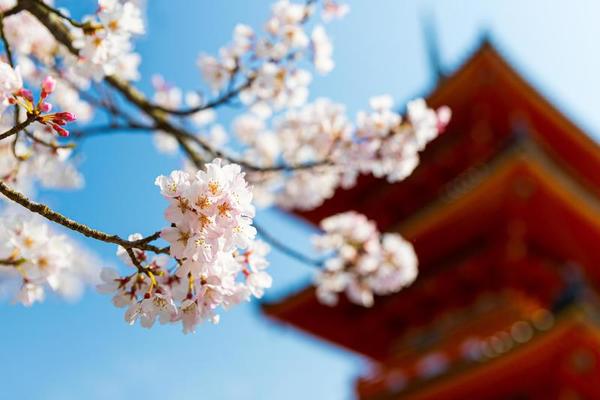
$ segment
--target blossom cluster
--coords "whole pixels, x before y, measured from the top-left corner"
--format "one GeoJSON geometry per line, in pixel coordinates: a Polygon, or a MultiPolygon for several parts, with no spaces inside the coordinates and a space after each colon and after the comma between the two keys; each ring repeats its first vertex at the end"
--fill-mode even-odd
{"type": "Polygon", "coordinates": [[[66,236],[53,233],[45,222],[33,217],[19,216],[5,214],[0,217],[0,294],[14,293],[14,301],[30,307],[35,302],[43,301],[48,290],[67,298],[77,298],[81,293],[85,283],[93,283],[96,272],[94,263],[84,251],[66,236]]]}
{"type": "Polygon", "coordinates": [[[79,75],[95,78],[97,81],[106,75],[116,75],[127,80],[134,80],[139,78],[138,68],[141,58],[137,53],[132,52],[133,48],[131,41],[134,36],[143,34],[145,30],[141,11],[133,1],[109,0],[98,0],[98,9],[95,15],[86,16],[83,28],[71,26],[71,30],[76,39],[72,43],[79,51],[79,57],[73,61],[73,66],[79,75]]]}
{"type": "MultiPolygon", "coordinates": [[[[313,209],[332,196],[338,187],[352,187],[360,174],[371,174],[396,182],[406,178],[418,164],[420,151],[444,129],[450,118],[450,111],[446,106],[434,111],[421,98],[409,103],[405,115],[397,111],[390,96],[380,96],[369,100],[370,110],[358,112],[353,122],[347,114],[344,106],[322,98],[306,104],[311,73],[302,67],[301,61],[309,57],[317,71],[326,72],[333,67],[331,42],[322,25],[313,26],[311,33],[308,18],[316,12],[316,5],[309,3],[294,3],[287,0],[280,0],[275,3],[265,24],[265,36],[245,25],[236,25],[231,43],[220,50],[219,56],[201,55],[198,64],[208,86],[215,92],[226,96],[233,90],[239,89],[239,99],[249,110],[234,119],[231,129],[235,135],[237,154],[246,163],[259,168],[248,168],[247,178],[252,184],[256,203],[262,206],[276,204],[287,209],[313,209]]],[[[213,109],[205,109],[191,117],[201,121],[198,136],[204,143],[223,154],[229,154],[223,147],[229,136],[221,125],[211,125],[215,118],[213,109]]],[[[182,91],[172,86],[158,85],[155,100],[170,110],[182,104],[182,91]]],[[[321,15],[325,21],[345,15],[349,7],[334,1],[323,1],[321,15]]],[[[175,137],[158,131],[154,139],[161,152],[175,153],[179,145],[175,137]]],[[[189,106],[208,104],[199,95],[187,94],[185,103],[189,106]]],[[[199,152],[206,150],[198,147],[199,152]]]]}
{"type": "MultiPolygon", "coordinates": [[[[264,33],[255,32],[250,26],[240,24],[235,27],[232,42],[227,46],[220,49],[219,56],[201,54],[198,59],[198,67],[209,88],[215,93],[230,89],[236,81],[240,81],[240,100],[255,112],[267,116],[275,111],[304,104],[308,96],[308,85],[311,80],[311,73],[300,66],[302,60],[309,60],[319,73],[327,73],[333,69],[332,46],[323,26],[315,25],[309,33],[308,19],[315,11],[315,7],[306,4],[294,3],[287,0],[279,0],[272,6],[271,13],[264,26],[264,33]]],[[[326,2],[323,12],[323,17],[330,20],[333,15],[342,16],[348,10],[332,2],[326,2]]]]}
{"type": "MultiPolygon", "coordinates": [[[[132,324],[139,318],[143,327],[151,327],[158,316],[161,323],[182,322],[184,332],[194,331],[196,325],[206,320],[218,322],[217,308],[227,309],[251,297],[261,297],[265,289],[271,286],[271,276],[266,272],[268,245],[255,240],[256,230],[251,225],[255,210],[251,203],[252,196],[239,166],[234,164],[224,165],[218,159],[206,165],[206,169],[193,174],[181,171],[174,171],[168,176],[158,176],[156,183],[169,203],[165,216],[171,225],[161,231],[161,237],[170,244],[169,251],[176,264],[170,271],[167,267],[170,258],[159,255],[150,260],[144,251],[133,249],[130,253],[121,247],[118,253],[131,266],[137,269],[132,275],[121,277],[113,270],[107,270],[101,275],[105,283],[99,287],[102,292],[117,292],[112,300],[117,307],[127,306],[126,320],[132,324]]],[[[139,240],[142,236],[132,236],[129,240],[139,240]]]]}
{"type": "Polygon", "coordinates": [[[417,277],[417,257],[411,244],[395,233],[380,234],[373,221],[368,220],[364,215],[351,211],[325,218],[321,223],[323,234],[314,238],[315,247],[320,250],[329,254],[323,268],[316,277],[318,299],[325,304],[332,305],[336,304],[340,293],[345,292],[349,301],[370,308],[374,303],[374,295],[386,295],[394,293],[411,284],[417,277]]]}
{"type": "MultiPolygon", "coordinates": [[[[259,32],[247,25],[239,24],[234,29],[231,43],[220,49],[218,56],[200,54],[197,64],[205,83],[214,95],[220,94],[212,100],[225,104],[237,98],[249,110],[251,116],[265,119],[282,110],[300,107],[306,103],[309,95],[308,86],[313,78],[307,67],[312,65],[317,72],[326,74],[335,66],[332,58],[333,46],[323,26],[309,23],[309,18],[316,13],[317,5],[309,3],[296,3],[285,0],[278,0],[273,4],[270,15],[264,25],[264,32],[259,32]]],[[[228,140],[228,135],[221,125],[207,126],[215,120],[215,111],[207,97],[191,91],[184,96],[179,88],[165,84],[163,78],[154,79],[156,104],[171,110],[177,109],[183,104],[191,108],[197,108],[200,112],[188,114],[189,119],[202,131],[198,134],[218,150],[228,140]]],[[[349,11],[346,5],[331,0],[322,2],[322,19],[326,22],[343,16],[349,11]]],[[[155,136],[155,142],[159,151],[171,154],[176,152],[179,143],[172,137],[159,130],[155,136]]],[[[257,138],[253,143],[264,148],[262,141],[257,138]]]]}
{"type": "MultiPolygon", "coordinates": [[[[150,101],[140,96],[144,109],[161,110],[160,117],[147,113],[158,128],[153,138],[160,151],[174,154],[184,139],[187,151],[209,160],[218,155],[229,160],[225,163],[216,158],[200,171],[193,167],[156,178],[156,184],[169,204],[164,215],[169,224],[159,235],[169,247],[147,246],[140,234],[131,235],[128,241],[140,241],[116,252],[131,269],[125,276],[113,269],[104,269],[99,290],[113,294],[113,304],[126,309],[125,320],[132,324],[139,320],[142,326],[181,322],[186,333],[204,321],[218,322],[218,311],[262,295],[272,282],[266,270],[268,246],[256,239],[254,201],[262,205],[275,204],[290,209],[311,209],[319,206],[339,188],[353,186],[359,174],[371,174],[396,182],[408,176],[419,162],[419,152],[444,129],[451,115],[447,108],[430,109],[422,99],[409,103],[405,114],[397,111],[389,95],[371,99],[368,110],[349,118],[344,106],[322,98],[308,104],[311,68],[324,75],[334,68],[332,43],[323,25],[311,23],[310,17],[320,12],[324,22],[345,16],[349,7],[333,0],[299,2],[276,0],[261,32],[246,25],[236,25],[231,42],[215,55],[200,54],[197,64],[213,100],[198,92],[185,92],[158,76],[153,79],[154,97],[150,101]],[[246,110],[231,123],[235,143],[229,151],[223,147],[229,138],[225,128],[216,123],[215,107],[239,100],[246,110]],[[186,130],[180,136],[174,129],[186,130]]],[[[119,101],[132,97],[126,95],[116,100],[99,81],[109,75],[126,81],[138,79],[139,54],[134,53],[133,40],[146,30],[138,0],[98,0],[98,11],[78,22],[70,18],[66,10],[55,10],[53,18],[63,22],[74,42],[68,48],[56,40],[54,34],[25,10],[4,18],[4,32],[18,67],[0,61],[0,125],[7,131],[17,123],[32,123],[9,140],[0,140],[0,179],[21,190],[35,181],[49,187],[79,187],[83,181],[71,162],[71,148],[56,141],[70,133],[64,127],[77,114],[84,123],[92,117],[93,105],[107,110],[115,126],[120,118],[133,125],[129,107],[119,108],[119,101]],[[71,112],[54,112],[48,98],[52,93],[59,107],[71,112]],[[41,88],[35,95],[24,86],[41,88]],[[15,115],[4,113],[12,104],[15,115]]],[[[411,245],[396,234],[379,234],[373,222],[352,211],[325,219],[316,245],[331,256],[317,278],[319,299],[332,305],[343,291],[354,302],[371,307],[375,295],[394,293],[416,278],[417,262],[411,245]]],[[[28,305],[42,298],[45,285],[55,290],[72,264],[70,243],[19,221],[0,231],[0,261],[7,261],[0,269],[22,281],[18,300],[28,305]],[[35,240],[45,245],[30,248],[35,240]]],[[[16,5],[14,0],[0,0],[0,13],[16,5]]]]}
{"type": "Polygon", "coordinates": [[[359,174],[372,174],[378,177],[386,177],[389,182],[396,182],[410,175],[419,162],[419,152],[444,129],[450,118],[450,111],[446,106],[434,111],[421,99],[409,102],[405,119],[394,108],[390,96],[380,96],[370,100],[371,110],[358,112],[354,123],[347,117],[344,106],[325,99],[319,99],[299,109],[292,109],[275,119],[270,130],[264,120],[252,114],[245,114],[234,120],[233,129],[239,140],[246,145],[243,155],[246,160],[259,166],[271,166],[280,161],[291,168],[275,171],[250,173],[248,179],[254,186],[255,195],[262,204],[276,203],[284,208],[313,209],[334,194],[336,188],[353,186],[359,174]]]}

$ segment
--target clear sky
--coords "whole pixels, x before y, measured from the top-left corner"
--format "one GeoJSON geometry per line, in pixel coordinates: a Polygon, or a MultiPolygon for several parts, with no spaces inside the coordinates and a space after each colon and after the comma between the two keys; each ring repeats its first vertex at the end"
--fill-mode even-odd
{"type": "MultiPolygon", "coordinates": [[[[352,379],[364,369],[362,359],[267,320],[261,315],[256,302],[223,314],[220,326],[201,326],[196,334],[184,336],[176,326],[156,327],[150,331],[124,324],[121,311],[110,305],[110,298],[89,291],[77,304],[68,304],[54,298],[32,308],[0,304],[0,399],[77,399],[345,399],[352,398],[352,379]]],[[[422,35],[421,17],[428,14],[435,19],[443,63],[451,70],[476,46],[483,30],[487,30],[502,52],[545,95],[591,134],[600,133],[600,55],[598,51],[600,3],[592,1],[467,1],[349,0],[352,10],[345,20],[331,24],[329,30],[334,39],[337,68],[327,77],[314,79],[313,96],[327,96],[346,104],[352,113],[365,105],[368,97],[389,92],[400,102],[426,92],[432,83],[422,35]]],[[[125,235],[135,231],[150,233],[163,226],[163,202],[153,184],[154,178],[179,166],[177,159],[157,155],[148,136],[126,134],[92,139],[84,143],[82,169],[88,183],[80,192],[42,192],[41,199],[71,217],[104,230],[125,235]]],[[[257,26],[267,17],[269,0],[148,0],[148,35],[140,40],[137,47],[143,56],[141,87],[148,89],[151,74],[160,72],[170,81],[192,90],[201,84],[194,60],[200,51],[213,52],[230,38],[232,28],[238,21],[257,26]]],[[[310,280],[310,269],[273,252],[271,271],[276,281],[269,298],[275,298],[302,286],[310,280]]],[[[258,220],[299,249],[308,249],[307,228],[276,212],[259,213],[258,220]]],[[[56,4],[75,8],[74,14],[94,10],[95,0],[56,0],[56,4]]],[[[108,264],[117,264],[113,246],[85,241],[108,264]]]]}

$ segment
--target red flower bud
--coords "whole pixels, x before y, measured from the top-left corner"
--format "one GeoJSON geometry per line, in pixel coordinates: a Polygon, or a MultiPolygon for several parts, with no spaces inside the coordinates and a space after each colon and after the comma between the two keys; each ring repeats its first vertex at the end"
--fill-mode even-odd
{"type": "Polygon", "coordinates": [[[69,136],[69,131],[55,124],[51,124],[52,128],[57,132],[57,134],[63,137],[65,137],[69,136]]]}
{"type": "Polygon", "coordinates": [[[73,113],[67,112],[60,112],[55,114],[57,118],[64,120],[67,122],[72,122],[76,120],[76,118],[73,113]]]}
{"type": "Polygon", "coordinates": [[[30,102],[33,102],[33,96],[31,91],[23,88],[22,88],[17,91],[16,95],[24,98],[30,102]]]}

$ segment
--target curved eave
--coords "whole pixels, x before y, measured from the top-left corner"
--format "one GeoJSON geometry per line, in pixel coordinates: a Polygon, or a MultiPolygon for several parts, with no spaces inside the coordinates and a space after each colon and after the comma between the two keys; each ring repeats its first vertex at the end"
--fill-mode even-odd
{"type": "Polygon", "coordinates": [[[429,103],[433,106],[456,103],[472,82],[481,82],[480,74],[484,74],[493,79],[493,86],[507,86],[506,91],[514,93],[515,98],[524,97],[527,107],[520,111],[525,121],[534,124],[539,124],[550,129],[544,130],[537,126],[532,126],[536,131],[536,137],[545,144],[554,157],[564,161],[563,168],[571,169],[576,175],[580,176],[591,185],[587,188],[600,195],[600,174],[596,173],[600,165],[600,146],[587,134],[544,97],[515,70],[489,41],[484,41],[480,48],[473,55],[451,78],[444,81],[436,88],[428,98],[429,103]]]}
{"type": "MultiPolygon", "coordinates": [[[[514,220],[521,221],[526,225],[527,240],[534,242],[552,257],[564,261],[574,261],[583,266],[588,277],[596,284],[600,284],[600,254],[596,251],[600,240],[600,203],[594,194],[585,186],[574,180],[557,165],[555,161],[531,141],[525,141],[507,152],[469,182],[463,184],[465,190],[449,198],[441,198],[404,223],[395,227],[413,242],[419,256],[423,275],[432,274],[439,265],[451,252],[463,247],[475,238],[490,232],[490,226],[503,234],[505,228],[514,220]]],[[[291,324],[323,338],[375,358],[385,357],[387,343],[379,343],[375,346],[361,347],[366,339],[364,330],[356,328],[356,323],[363,324],[368,318],[371,329],[379,329],[378,315],[382,310],[377,301],[373,309],[365,309],[343,302],[334,308],[319,305],[315,298],[313,289],[309,288],[291,296],[280,303],[265,306],[266,313],[274,318],[291,324]]],[[[404,296],[403,292],[393,296],[395,301],[401,302],[404,296]]]]}

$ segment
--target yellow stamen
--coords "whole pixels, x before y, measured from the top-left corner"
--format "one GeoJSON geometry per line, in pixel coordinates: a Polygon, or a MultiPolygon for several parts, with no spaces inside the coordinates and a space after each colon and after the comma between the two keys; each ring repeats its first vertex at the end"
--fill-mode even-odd
{"type": "Polygon", "coordinates": [[[195,203],[195,205],[199,207],[200,209],[204,209],[208,208],[211,204],[210,201],[207,196],[201,196],[199,197],[198,197],[195,203]]]}
{"type": "Polygon", "coordinates": [[[217,195],[217,194],[219,190],[219,185],[217,182],[213,181],[212,181],[208,184],[208,188],[212,195],[217,195]]]}

